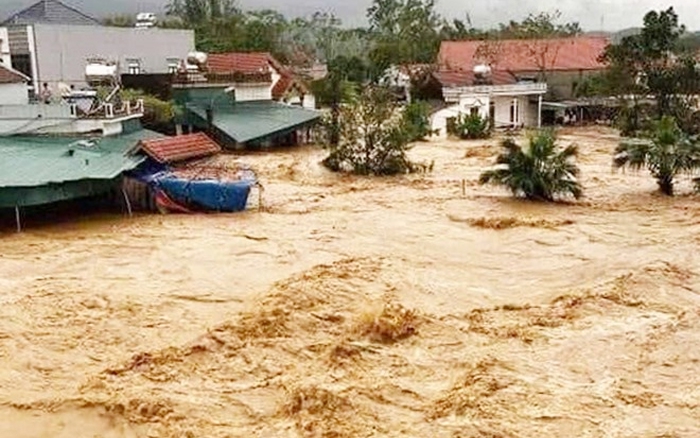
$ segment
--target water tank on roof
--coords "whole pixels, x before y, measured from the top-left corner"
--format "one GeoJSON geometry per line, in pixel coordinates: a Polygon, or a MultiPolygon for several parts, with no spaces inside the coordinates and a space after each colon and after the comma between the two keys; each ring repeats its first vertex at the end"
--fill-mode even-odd
{"type": "Polygon", "coordinates": [[[92,62],[88,63],[85,69],[85,75],[89,82],[105,80],[109,80],[118,76],[118,66],[115,64],[92,62]]]}
{"type": "Polygon", "coordinates": [[[189,52],[187,58],[187,62],[188,64],[197,65],[202,65],[206,64],[208,58],[206,53],[202,52],[189,52]]]}
{"type": "Polygon", "coordinates": [[[157,18],[156,14],[147,12],[137,14],[136,19],[135,28],[148,28],[155,27],[157,23],[157,18]]]}
{"type": "Polygon", "coordinates": [[[490,75],[491,73],[491,67],[487,65],[483,64],[478,64],[480,65],[475,65],[473,69],[474,74],[478,77],[485,77],[490,75]]]}

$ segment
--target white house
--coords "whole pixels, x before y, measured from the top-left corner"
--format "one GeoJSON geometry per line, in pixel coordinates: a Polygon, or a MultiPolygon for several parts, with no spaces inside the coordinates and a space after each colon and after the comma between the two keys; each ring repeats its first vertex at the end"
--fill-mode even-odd
{"type": "Polygon", "coordinates": [[[478,114],[483,118],[489,118],[496,128],[532,126],[537,127],[541,126],[541,120],[542,100],[547,91],[547,84],[529,81],[522,81],[507,72],[491,71],[489,67],[483,66],[476,66],[473,72],[457,72],[439,71],[434,74],[442,86],[444,100],[449,106],[433,114],[431,121],[432,129],[436,131],[441,135],[446,135],[447,120],[463,114],[478,114]]]}
{"type": "Polygon", "coordinates": [[[219,82],[229,77],[231,82],[235,88],[235,101],[240,102],[273,100],[310,109],[316,109],[315,98],[306,85],[288,68],[283,65],[268,53],[258,52],[249,53],[234,52],[230,53],[208,54],[207,68],[210,75],[216,75],[219,82]]]}

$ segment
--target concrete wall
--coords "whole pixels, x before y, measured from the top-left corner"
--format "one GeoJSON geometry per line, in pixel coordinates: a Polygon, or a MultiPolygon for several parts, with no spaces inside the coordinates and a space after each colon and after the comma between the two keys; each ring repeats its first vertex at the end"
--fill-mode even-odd
{"type": "Polygon", "coordinates": [[[452,117],[456,117],[460,115],[461,111],[459,105],[455,105],[450,107],[442,109],[431,115],[431,129],[436,132],[436,136],[443,137],[447,136],[446,128],[447,126],[447,119],[452,117]]]}
{"type": "Polygon", "coordinates": [[[0,28],[0,61],[3,65],[7,67],[12,68],[11,58],[10,53],[10,47],[9,32],[7,28],[0,28]]]}
{"type": "Polygon", "coordinates": [[[235,98],[237,102],[253,101],[268,100],[272,100],[272,87],[268,84],[235,84],[235,98]]]}
{"type": "Polygon", "coordinates": [[[501,127],[518,126],[522,125],[532,127],[538,127],[538,105],[530,103],[530,96],[502,96],[472,95],[462,95],[459,100],[459,104],[441,110],[435,113],[431,117],[431,129],[438,131],[438,136],[446,136],[446,131],[447,119],[451,117],[456,117],[462,114],[469,114],[473,108],[477,108],[479,115],[483,118],[490,118],[490,105],[494,104],[494,111],[495,127],[501,127]],[[514,101],[517,101],[515,116],[515,121],[511,120],[511,107],[514,101]]]}
{"type": "Polygon", "coordinates": [[[0,105],[19,105],[28,104],[29,99],[28,88],[27,84],[22,82],[23,83],[14,83],[0,84],[0,105]]]}
{"type": "Polygon", "coordinates": [[[76,26],[36,24],[34,28],[39,83],[47,82],[54,88],[59,81],[80,86],[85,84],[84,71],[88,58],[99,57],[119,61],[122,74],[129,72],[129,60],[138,59],[142,73],[168,73],[169,64],[171,59],[185,59],[188,53],[194,50],[194,32],[190,30],[121,28],[96,26],[76,26]]]}
{"type": "MultiPolygon", "coordinates": [[[[548,72],[546,76],[546,81],[548,88],[547,99],[552,100],[569,100],[575,98],[574,93],[576,86],[588,77],[599,74],[603,70],[573,70],[571,71],[560,71],[548,72]]],[[[519,75],[530,76],[537,76],[539,72],[518,73],[519,75]]]]}

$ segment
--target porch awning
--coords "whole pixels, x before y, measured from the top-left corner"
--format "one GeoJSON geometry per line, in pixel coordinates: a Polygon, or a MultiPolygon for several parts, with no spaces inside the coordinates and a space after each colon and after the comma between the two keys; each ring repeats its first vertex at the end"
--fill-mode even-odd
{"type": "Polygon", "coordinates": [[[558,102],[553,102],[543,101],[542,104],[542,108],[545,109],[554,109],[552,110],[567,109],[571,107],[571,106],[564,103],[558,102]]]}

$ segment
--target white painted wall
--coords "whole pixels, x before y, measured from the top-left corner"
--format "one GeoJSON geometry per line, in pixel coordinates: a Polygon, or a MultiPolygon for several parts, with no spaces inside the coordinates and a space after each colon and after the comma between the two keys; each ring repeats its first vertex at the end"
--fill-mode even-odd
{"type": "Polygon", "coordinates": [[[39,82],[47,82],[55,89],[56,84],[61,81],[78,86],[85,85],[84,72],[87,59],[93,57],[100,57],[119,61],[122,73],[128,73],[128,59],[139,59],[142,73],[168,73],[171,59],[185,59],[188,53],[194,50],[194,32],[190,30],[181,30],[156,28],[144,29],[97,26],[79,26],[44,24],[33,24],[35,42],[29,45],[36,48],[39,82]]]}
{"type": "Polygon", "coordinates": [[[272,88],[267,84],[237,84],[235,87],[235,98],[237,102],[272,100],[272,88]]]}
{"type": "Polygon", "coordinates": [[[9,39],[9,33],[8,28],[4,27],[0,29],[0,60],[5,67],[12,68],[9,39]]]}
{"type": "Polygon", "coordinates": [[[467,114],[471,113],[472,108],[477,108],[480,118],[489,118],[489,109],[491,98],[487,95],[464,95],[460,97],[459,104],[460,109],[462,113],[467,114]]]}
{"type": "Polygon", "coordinates": [[[316,105],[315,96],[312,94],[305,94],[303,99],[302,106],[303,108],[316,110],[316,105]]]}
{"type": "Polygon", "coordinates": [[[270,90],[272,90],[277,83],[281,78],[281,76],[277,70],[270,66],[271,76],[271,78],[272,82],[270,86],[270,90]]]}
{"type": "Polygon", "coordinates": [[[446,129],[447,123],[447,119],[452,117],[456,117],[460,115],[461,110],[459,105],[456,105],[440,110],[431,115],[431,129],[436,132],[436,135],[440,137],[446,137],[447,135],[446,129]]]}
{"type": "Polygon", "coordinates": [[[28,104],[29,97],[28,92],[28,87],[26,83],[23,82],[19,83],[14,83],[0,84],[0,105],[21,105],[28,104]]]}
{"type": "Polygon", "coordinates": [[[511,106],[514,99],[512,96],[498,96],[494,97],[495,109],[495,126],[497,127],[512,126],[511,115],[511,106]]]}
{"type": "Polygon", "coordinates": [[[527,97],[521,97],[519,103],[521,111],[521,119],[525,126],[530,127],[538,127],[538,105],[530,103],[530,99],[527,97]]]}

